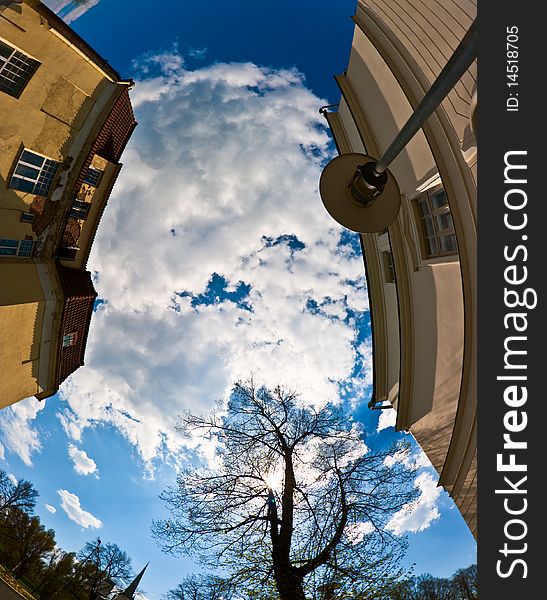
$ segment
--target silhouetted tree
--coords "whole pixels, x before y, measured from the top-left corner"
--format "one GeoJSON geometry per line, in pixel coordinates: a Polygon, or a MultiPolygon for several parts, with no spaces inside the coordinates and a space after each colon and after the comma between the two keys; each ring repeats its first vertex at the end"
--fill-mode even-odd
{"type": "Polygon", "coordinates": [[[417,589],[416,596],[417,600],[451,600],[450,580],[443,578],[435,578],[428,574],[420,576],[417,580],[417,589]]]}
{"type": "Polygon", "coordinates": [[[78,563],[75,570],[74,585],[75,590],[81,589],[85,591],[86,600],[97,600],[100,596],[105,587],[110,587],[110,582],[119,585],[126,583],[132,577],[131,558],[114,543],[102,543],[99,537],[94,540],[86,543],[84,547],[77,555],[78,563]]]}
{"type": "Polygon", "coordinates": [[[411,484],[414,474],[396,461],[385,461],[396,452],[408,452],[399,447],[380,452],[369,451],[364,444],[362,431],[344,412],[331,406],[318,409],[301,405],[297,394],[278,387],[273,390],[257,389],[252,382],[235,384],[225,414],[214,413],[208,418],[185,414],[178,429],[186,435],[202,434],[217,443],[216,467],[184,470],[179,476],[176,485],[161,495],[171,509],[171,519],[153,523],[153,532],[166,552],[198,553],[204,563],[227,571],[241,595],[245,589],[248,597],[271,598],[275,593],[283,600],[303,600],[312,594],[315,599],[320,586],[330,583],[339,598],[354,597],[366,590],[368,598],[378,598],[382,590],[390,589],[402,574],[398,566],[405,548],[403,541],[387,533],[384,526],[393,514],[411,503],[417,493],[411,484]]]}
{"type": "Polygon", "coordinates": [[[31,578],[42,569],[42,559],[55,549],[55,535],[53,530],[46,530],[41,524],[38,516],[30,516],[25,512],[16,508],[11,508],[4,513],[1,518],[0,553],[0,562],[12,571],[18,577],[24,577],[31,578]]]}
{"type": "Polygon", "coordinates": [[[478,600],[478,592],[477,569],[477,565],[472,565],[466,568],[458,570],[452,577],[451,581],[452,589],[455,594],[455,598],[458,600],[478,600]]]}
{"type": "Polygon", "coordinates": [[[67,553],[56,547],[48,556],[44,557],[42,570],[35,575],[33,582],[33,592],[35,596],[41,600],[48,600],[54,598],[57,600],[62,600],[73,596],[69,584],[73,579],[75,571],[75,553],[67,553]]]}
{"type": "Polygon", "coordinates": [[[23,479],[18,479],[15,483],[5,471],[0,469],[0,514],[11,508],[18,508],[28,513],[32,513],[36,503],[36,499],[39,495],[37,491],[30,482],[23,479]]]}
{"type": "Polygon", "coordinates": [[[164,597],[167,600],[235,600],[235,591],[234,586],[222,578],[212,575],[198,575],[192,574],[185,577],[177,587],[167,592],[164,597]]]}
{"type": "Polygon", "coordinates": [[[424,574],[418,577],[412,577],[400,582],[384,600],[478,600],[479,596],[477,586],[477,569],[476,565],[472,565],[466,568],[456,571],[451,578],[436,578],[429,574],[424,574]]]}

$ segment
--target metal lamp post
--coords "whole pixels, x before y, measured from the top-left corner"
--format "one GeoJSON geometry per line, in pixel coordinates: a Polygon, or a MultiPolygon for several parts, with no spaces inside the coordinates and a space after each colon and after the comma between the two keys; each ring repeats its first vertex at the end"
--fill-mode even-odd
{"type": "Polygon", "coordinates": [[[378,160],[364,154],[356,153],[343,154],[330,161],[323,171],[320,181],[320,195],[327,210],[335,220],[348,229],[362,233],[372,233],[381,231],[393,223],[400,209],[400,192],[396,181],[387,168],[409,142],[460,79],[476,57],[477,49],[477,21],[475,20],[451,57],[431,87],[391,144],[378,160]]]}

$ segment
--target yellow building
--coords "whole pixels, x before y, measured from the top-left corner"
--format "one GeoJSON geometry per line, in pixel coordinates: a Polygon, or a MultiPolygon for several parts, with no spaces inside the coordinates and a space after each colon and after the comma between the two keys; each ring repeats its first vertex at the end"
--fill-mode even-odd
{"type": "Polygon", "coordinates": [[[132,81],[121,79],[117,72],[68,26],[38,0],[0,3],[0,408],[32,395],[42,399],[55,393],[62,381],[83,364],[86,341],[96,295],[90,274],[85,268],[96,229],[121,166],[119,160],[136,124],[129,97],[132,81]]]}
{"type": "MultiPolygon", "coordinates": [[[[395,221],[385,231],[361,234],[370,299],[373,342],[374,389],[371,407],[392,406],[397,410],[396,430],[410,430],[439,473],[439,482],[452,496],[475,537],[476,529],[477,289],[476,179],[476,60],[433,114],[389,167],[401,191],[401,208],[395,221]]],[[[340,154],[361,153],[380,159],[451,57],[477,15],[474,0],[433,0],[419,3],[401,0],[396,5],[388,0],[359,0],[354,18],[355,28],[348,69],[336,78],[341,91],[340,105],[329,112],[324,111],[340,154]]]]}

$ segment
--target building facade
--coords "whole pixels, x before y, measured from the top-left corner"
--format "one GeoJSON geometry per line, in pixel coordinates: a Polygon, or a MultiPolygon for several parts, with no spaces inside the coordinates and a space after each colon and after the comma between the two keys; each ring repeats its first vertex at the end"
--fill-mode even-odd
{"type": "Polygon", "coordinates": [[[136,124],[129,96],[132,81],[122,79],[114,69],[54,13],[37,0],[3,1],[0,5],[0,408],[31,396],[43,399],[55,393],[62,382],[83,363],[87,337],[96,295],[86,264],[97,227],[121,167],[120,158],[136,124]]]}
{"type": "MultiPolygon", "coordinates": [[[[396,429],[411,431],[439,474],[439,482],[453,498],[475,537],[477,528],[476,518],[477,298],[476,170],[477,154],[476,129],[476,60],[434,113],[389,167],[401,190],[401,208],[395,221],[383,232],[361,234],[370,301],[373,341],[374,390],[370,408],[393,407],[397,410],[396,429]]],[[[395,4],[387,0],[359,0],[354,18],[355,28],[348,69],[336,78],[342,94],[338,108],[324,111],[340,154],[364,153],[377,159],[382,156],[451,57],[477,15],[474,0],[429,0],[419,3],[401,0],[395,4]]]]}

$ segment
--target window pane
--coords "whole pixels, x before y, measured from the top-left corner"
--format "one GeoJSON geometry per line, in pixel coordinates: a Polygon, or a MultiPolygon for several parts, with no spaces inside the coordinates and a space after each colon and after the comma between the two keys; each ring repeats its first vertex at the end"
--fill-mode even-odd
{"type": "Polygon", "coordinates": [[[0,246],[5,247],[13,247],[17,248],[20,241],[11,239],[6,239],[2,238],[1,240],[0,238],[0,246]]]}
{"type": "Polygon", "coordinates": [[[69,216],[77,219],[84,220],[87,218],[87,211],[80,209],[76,208],[72,208],[69,216]]]}
{"type": "Polygon", "coordinates": [[[433,209],[437,209],[443,206],[447,205],[447,199],[444,190],[438,190],[438,191],[431,195],[431,203],[433,207],[433,209]]]}
{"type": "Polygon", "coordinates": [[[95,187],[98,187],[101,177],[103,173],[102,171],[93,167],[89,167],[84,178],[84,183],[87,183],[95,187]]]}
{"type": "Polygon", "coordinates": [[[32,254],[33,246],[34,242],[31,240],[23,240],[20,242],[18,255],[24,257],[30,257],[32,254]]]}
{"type": "Polygon", "coordinates": [[[40,167],[43,165],[45,158],[25,149],[22,153],[20,160],[21,161],[40,167]]]}
{"type": "Polygon", "coordinates": [[[430,256],[434,256],[438,255],[438,248],[437,241],[435,237],[428,237],[426,241],[427,241],[428,255],[430,256]]]}
{"type": "Polygon", "coordinates": [[[15,170],[15,174],[20,176],[29,178],[36,181],[40,173],[40,171],[32,167],[20,163],[15,170]]]}
{"type": "Polygon", "coordinates": [[[77,337],[77,332],[75,332],[63,336],[63,344],[62,342],[63,347],[67,347],[75,345],[78,335],[77,337]]]}
{"type": "Polygon", "coordinates": [[[432,236],[435,234],[435,230],[433,224],[432,218],[430,216],[426,216],[423,220],[425,225],[426,231],[428,236],[432,236]]]}
{"type": "Polygon", "coordinates": [[[440,237],[441,252],[446,253],[457,252],[457,244],[456,239],[454,234],[450,234],[448,235],[444,235],[440,237]]]}
{"type": "Polygon", "coordinates": [[[452,218],[450,212],[445,212],[447,213],[438,214],[435,216],[437,228],[440,231],[448,230],[453,228],[453,223],[452,218]]]}
{"type": "Polygon", "coordinates": [[[16,255],[17,249],[15,248],[9,248],[1,247],[0,245],[0,255],[16,255]]]}
{"type": "Polygon", "coordinates": [[[3,43],[0,51],[2,58],[0,58],[0,90],[16,98],[18,98],[40,64],[39,62],[14,49],[10,48],[3,43]],[[10,55],[6,55],[8,48],[10,51],[10,55]]]}
{"type": "Polygon", "coordinates": [[[20,220],[21,220],[21,222],[29,223],[33,223],[35,219],[35,214],[33,213],[26,212],[22,212],[20,220]]]}
{"type": "Polygon", "coordinates": [[[9,187],[15,189],[19,190],[23,192],[32,193],[34,189],[34,182],[22,179],[15,176],[11,179],[9,187]]]}
{"type": "Polygon", "coordinates": [[[423,216],[427,215],[430,213],[427,201],[424,200],[419,202],[420,211],[422,215],[423,216]]]}
{"type": "Polygon", "coordinates": [[[61,163],[50,159],[45,158],[25,149],[22,153],[17,165],[13,176],[10,182],[10,187],[24,192],[33,193],[43,196],[48,195],[56,173],[61,163]]]}
{"type": "Polygon", "coordinates": [[[13,49],[2,41],[0,41],[0,56],[6,59],[10,57],[10,56],[13,51],[13,49]]]}
{"type": "Polygon", "coordinates": [[[455,237],[453,220],[444,189],[440,188],[433,192],[425,191],[416,201],[418,204],[417,208],[420,213],[421,226],[425,248],[428,258],[453,254],[457,254],[457,242],[455,237]]]}

